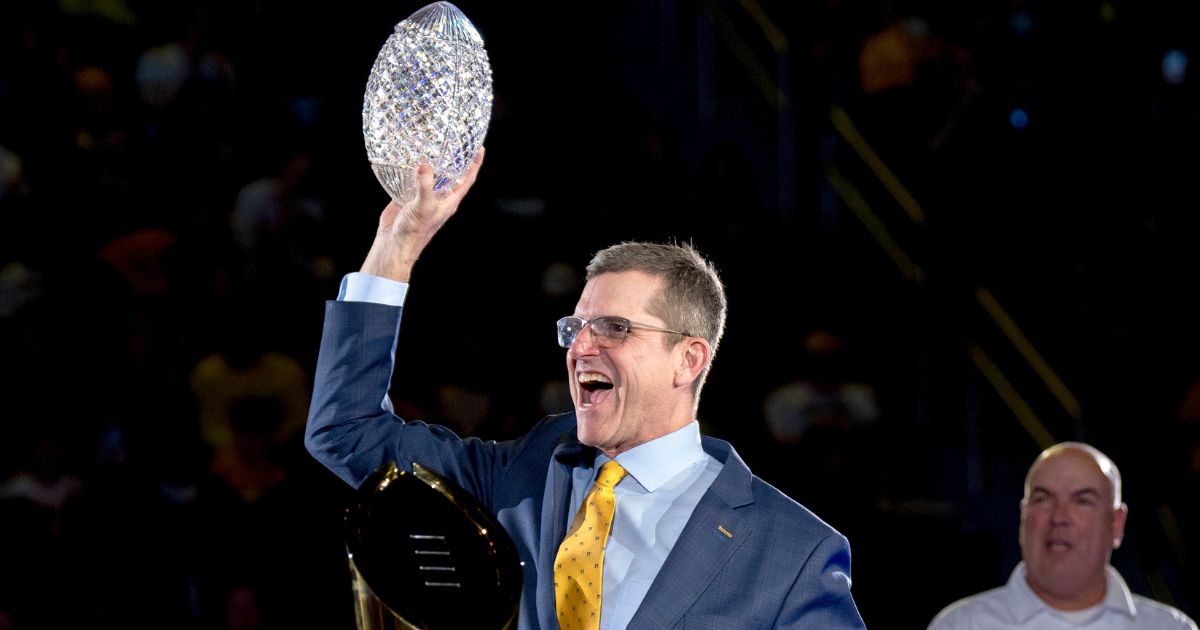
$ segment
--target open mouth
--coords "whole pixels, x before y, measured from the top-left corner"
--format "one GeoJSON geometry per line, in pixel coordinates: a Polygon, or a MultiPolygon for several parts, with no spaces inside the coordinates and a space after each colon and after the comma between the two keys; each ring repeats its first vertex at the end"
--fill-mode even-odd
{"type": "Polygon", "coordinates": [[[578,378],[582,402],[583,404],[597,404],[607,397],[609,392],[613,389],[613,385],[610,379],[604,375],[592,372],[586,373],[579,373],[578,378]]]}
{"type": "Polygon", "coordinates": [[[1046,541],[1045,545],[1048,550],[1055,552],[1068,552],[1072,547],[1071,542],[1056,538],[1052,538],[1046,541]]]}

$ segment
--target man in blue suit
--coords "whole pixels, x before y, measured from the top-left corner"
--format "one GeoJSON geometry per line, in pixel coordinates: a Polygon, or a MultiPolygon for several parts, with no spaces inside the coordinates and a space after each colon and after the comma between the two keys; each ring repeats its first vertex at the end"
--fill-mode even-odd
{"type": "Polygon", "coordinates": [[[850,592],[850,553],[846,539],[799,504],[754,476],[728,443],[700,435],[696,417],[700,390],[723,332],[726,308],[724,289],[712,265],[689,246],[626,242],[599,252],[588,267],[587,282],[574,313],[558,322],[575,412],[543,419],[521,438],[503,443],[460,438],[446,428],[395,417],[388,396],[403,300],[414,264],[425,246],[456,209],[478,173],[483,154],[450,192],[434,192],[431,167],[423,164],[415,174],[420,187],[414,200],[402,206],[393,201],[382,213],[376,238],[360,272],[344,278],[338,300],[328,303],[306,440],[311,454],[355,487],[383,462],[421,463],[457,483],[492,510],[514,540],[523,564],[524,582],[519,619],[520,628],[567,627],[563,588],[555,581],[556,560],[572,523],[583,522],[604,465],[616,461],[623,476],[609,491],[616,508],[603,524],[610,532],[600,551],[603,567],[593,616],[584,628],[862,628],[863,624],[850,592]]]}

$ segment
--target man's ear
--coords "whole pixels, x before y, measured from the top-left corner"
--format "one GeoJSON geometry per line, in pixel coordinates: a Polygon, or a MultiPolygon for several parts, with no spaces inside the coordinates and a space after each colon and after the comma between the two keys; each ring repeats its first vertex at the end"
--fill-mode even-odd
{"type": "Polygon", "coordinates": [[[691,385],[701,374],[709,362],[711,355],[711,348],[705,339],[698,337],[688,337],[680,346],[681,350],[677,366],[675,382],[675,386],[691,385]]]}
{"type": "Polygon", "coordinates": [[[1113,549],[1118,549],[1123,539],[1124,529],[1128,514],[1128,508],[1124,502],[1117,508],[1113,510],[1113,549]]]}

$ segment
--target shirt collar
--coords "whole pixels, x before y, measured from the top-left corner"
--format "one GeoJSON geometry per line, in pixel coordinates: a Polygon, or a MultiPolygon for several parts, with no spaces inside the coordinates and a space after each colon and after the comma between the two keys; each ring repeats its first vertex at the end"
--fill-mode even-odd
{"type": "Polygon", "coordinates": [[[1026,581],[1026,564],[1022,561],[1016,566],[1007,583],[1006,594],[1009,600],[1009,608],[1013,613],[1015,623],[1026,624],[1033,616],[1049,608],[1032,590],[1026,581]]]}
{"type": "MultiPolygon", "coordinates": [[[[627,472],[632,477],[649,492],[653,492],[684,469],[697,462],[704,460],[707,456],[702,447],[699,425],[694,419],[683,427],[673,432],[637,446],[618,455],[616,459],[627,472]]],[[[611,458],[599,452],[594,463],[596,471],[611,458]]]]}
{"type": "MultiPolygon", "coordinates": [[[[1015,568],[1008,581],[1006,590],[1009,597],[1009,607],[1014,613],[1016,622],[1025,623],[1041,611],[1049,611],[1050,607],[1033,592],[1026,580],[1026,564],[1022,561],[1015,568]]],[[[1106,594],[1101,603],[1104,609],[1116,611],[1133,619],[1136,615],[1136,608],[1132,594],[1120,574],[1112,566],[1106,566],[1106,594]]]]}
{"type": "Polygon", "coordinates": [[[1134,618],[1137,612],[1133,595],[1125,582],[1118,572],[1111,565],[1106,567],[1106,576],[1107,582],[1106,595],[1102,605],[1107,609],[1113,610],[1134,618]]]}

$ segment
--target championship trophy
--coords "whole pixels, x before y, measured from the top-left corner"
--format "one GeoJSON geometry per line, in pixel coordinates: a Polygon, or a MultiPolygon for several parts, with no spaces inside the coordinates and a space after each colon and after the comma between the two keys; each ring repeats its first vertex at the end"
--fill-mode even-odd
{"type": "Polygon", "coordinates": [[[481,36],[464,14],[451,3],[442,1],[427,5],[396,25],[377,57],[368,79],[363,102],[363,133],[369,161],[378,180],[393,199],[401,203],[415,196],[415,168],[423,161],[428,161],[434,169],[435,190],[442,191],[452,184],[472,162],[483,142],[490,119],[493,98],[491,69],[481,36]]]}
{"type": "Polygon", "coordinates": [[[489,630],[516,627],[522,586],[522,567],[512,540],[495,517],[472,496],[429,469],[414,463],[412,473],[401,471],[393,461],[378,468],[359,488],[346,517],[347,550],[355,595],[356,618],[359,630],[459,629],[466,628],[489,630]]]}

